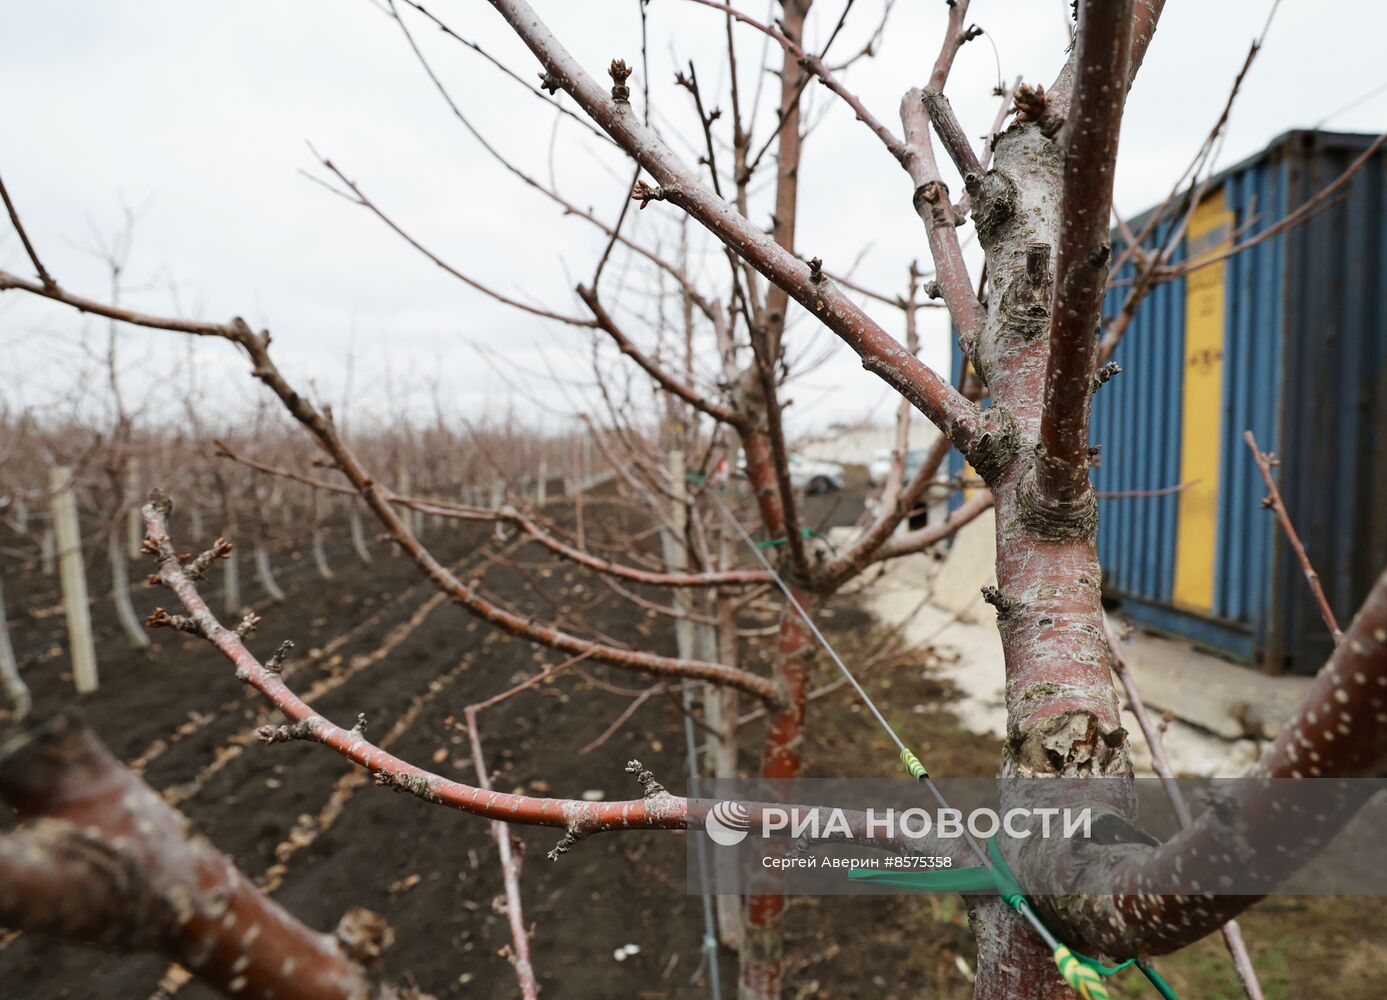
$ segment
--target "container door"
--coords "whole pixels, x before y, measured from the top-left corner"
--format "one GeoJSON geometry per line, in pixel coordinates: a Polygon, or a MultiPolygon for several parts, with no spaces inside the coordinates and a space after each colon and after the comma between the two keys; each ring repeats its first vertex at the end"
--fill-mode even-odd
{"type": "MultiPolygon", "coordinates": [[[[1220,456],[1222,434],[1225,297],[1225,263],[1219,262],[1194,271],[1187,276],[1180,475],[1181,483],[1194,483],[1179,494],[1175,572],[1172,599],[1176,606],[1208,614],[1214,611],[1220,456]]],[[[1186,257],[1191,260],[1217,253],[1231,244],[1234,216],[1227,206],[1223,188],[1203,199],[1192,214],[1186,234],[1186,257]]]]}

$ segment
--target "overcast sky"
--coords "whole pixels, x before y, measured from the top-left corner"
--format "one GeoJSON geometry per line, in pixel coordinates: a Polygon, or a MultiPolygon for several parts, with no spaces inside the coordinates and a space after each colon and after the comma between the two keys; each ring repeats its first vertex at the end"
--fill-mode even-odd
{"type": "MultiPolygon", "coordinates": [[[[126,0],[0,2],[0,90],[8,96],[0,142],[0,169],[50,270],[72,290],[101,297],[111,281],[92,249],[120,229],[126,205],[138,214],[124,298],[132,304],[220,320],[237,314],[274,331],[276,356],[291,377],[340,400],[350,354],[355,357],[354,401],[375,411],[428,412],[437,400],[453,418],[527,408],[486,358],[553,407],[570,405],[541,376],[548,369],[580,378],[590,359],[589,334],[507,310],[444,274],[365,213],[303,177],[316,169],[310,142],[442,258],[502,291],[581,315],[570,289],[589,278],[603,241],[505,172],[451,116],[393,23],[369,0],[126,0]]],[[[1382,7],[1364,0],[1284,0],[1234,113],[1220,162],[1232,165],[1291,127],[1376,132],[1387,127],[1382,7]]],[[[1162,198],[1212,125],[1270,0],[1170,0],[1123,122],[1115,202],[1129,216],[1162,198]]],[[[847,108],[811,86],[816,127],[806,149],[798,251],[875,288],[898,292],[911,259],[929,260],[907,177],[847,108]]],[[[467,50],[414,19],[409,19],[454,97],[490,141],[523,166],[606,218],[614,217],[631,174],[618,157],[467,50]]],[[[1064,59],[1068,0],[974,0],[972,17],[986,32],[961,52],[947,90],[966,129],[981,136],[994,115],[997,77],[1049,83],[1064,59]]],[[[0,358],[4,398],[12,406],[48,406],[76,384],[83,336],[95,346],[105,327],[12,293],[0,299],[0,358]]],[[[686,95],[672,86],[673,70],[693,59],[709,103],[727,107],[721,14],[681,0],[657,0],[647,8],[654,122],[682,154],[694,122],[686,95]]],[[[946,20],[944,0],[898,0],[878,57],[852,66],[845,81],[893,129],[900,95],[928,74],[946,20]]],[[[889,413],[887,392],[807,321],[791,334],[798,356],[832,355],[794,391],[793,425],[802,430],[889,413]]],[[[531,0],[544,18],[594,75],[616,56],[639,62],[637,0],[531,0]]],[[[485,0],[437,0],[429,7],[527,80],[538,66],[485,0]]],[[[196,378],[222,414],[256,398],[243,361],[223,342],[194,344],[196,378]]],[[[130,333],[122,375],[137,400],[177,368],[188,346],[173,334],[130,333]]],[[[879,0],[858,0],[836,52],[858,49],[879,20],[879,0]]],[[[739,33],[743,93],[754,90],[763,38],[745,29],[739,33]]],[[[948,366],[943,316],[932,312],[926,325],[926,360],[948,366]]],[[[0,218],[0,267],[31,274],[18,242],[0,218]]],[[[633,215],[636,234],[667,235],[668,206],[633,215]]],[[[808,38],[821,43],[843,0],[819,0],[808,38]]],[[[900,331],[899,314],[873,308],[888,330],[900,331]]],[[[764,16],[767,0],[739,0],[747,11],[764,16]]],[[[713,269],[719,256],[704,243],[694,249],[713,269]]],[[[753,213],[758,225],[769,221],[764,198],[753,213]]],[[[640,281],[619,271],[603,284],[640,281]]]]}

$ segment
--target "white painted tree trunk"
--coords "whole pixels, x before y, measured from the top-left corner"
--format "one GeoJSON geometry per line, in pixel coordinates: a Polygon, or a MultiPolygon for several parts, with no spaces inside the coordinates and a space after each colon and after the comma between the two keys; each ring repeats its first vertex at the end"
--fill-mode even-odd
{"type": "MultiPolygon", "coordinates": [[[[411,486],[411,478],[407,469],[400,468],[397,472],[397,481],[399,485],[399,492],[408,496],[411,486]]],[[[408,507],[398,506],[397,512],[407,529],[413,533],[412,512],[408,507]]],[[[391,545],[391,556],[398,557],[402,556],[402,549],[397,545],[391,545]]]]}
{"type": "Polygon", "coordinates": [[[68,631],[70,652],[76,689],[80,693],[90,693],[98,688],[97,663],[91,626],[89,600],[81,547],[81,538],[71,468],[55,466],[50,473],[50,491],[52,495],[53,530],[58,557],[63,602],[68,631]]]}
{"type": "Polygon", "coordinates": [[[275,603],[279,603],[285,600],[285,594],[276,582],[271,565],[268,551],[263,544],[256,543],[254,555],[257,579],[269,598],[275,603]]]}
{"type": "MultiPolygon", "coordinates": [[[[241,593],[238,550],[234,548],[223,562],[224,568],[223,579],[224,583],[223,606],[226,613],[230,616],[239,616],[244,608],[241,593]]],[[[218,476],[218,483],[221,495],[223,528],[223,535],[228,538],[234,538],[236,531],[235,507],[232,501],[230,489],[225,480],[218,476]]]]}
{"type": "Polygon", "coordinates": [[[126,513],[126,554],[129,560],[137,560],[141,557],[144,532],[140,510],[141,480],[138,459],[131,457],[127,462],[125,471],[124,490],[124,501],[128,506],[126,513]]]}
{"type": "MultiPolygon", "coordinates": [[[[419,537],[423,527],[423,516],[409,507],[400,507],[400,513],[401,517],[409,531],[417,537],[419,537]]],[[[400,493],[406,495],[411,495],[413,490],[412,477],[407,469],[401,468],[398,477],[400,493]]]]}
{"type": "Polygon", "coordinates": [[[313,529],[312,546],[313,554],[318,573],[323,579],[330,580],[334,578],[334,574],[327,560],[324,543],[322,520],[322,500],[320,491],[316,489],[313,492],[313,529]]]}
{"type": "Polygon", "coordinates": [[[19,673],[17,661],[7,626],[7,615],[4,601],[3,578],[0,578],[0,687],[4,692],[14,719],[23,719],[28,713],[32,705],[31,696],[19,673]]]}
{"type": "MultiPolygon", "coordinates": [[[[673,530],[667,529],[662,532],[663,551],[666,564],[672,572],[680,572],[688,569],[686,542],[689,511],[687,500],[684,457],[682,451],[673,451],[669,457],[670,476],[678,499],[672,504],[671,519],[673,530]]],[[[703,655],[707,637],[699,634],[708,626],[700,626],[688,617],[676,618],[675,630],[678,656],[683,659],[693,659],[703,655]]],[[[725,900],[730,901],[736,917],[734,926],[740,931],[740,899],[736,897],[705,897],[703,901],[707,931],[706,947],[709,956],[715,963],[717,942],[714,938],[715,929],[721,922],[718,916],[725,900]]],[[[697,772],[690,775],[691,790],[701,776],[702,764],[698,758],[697,739],[691,720],[694,696],[692,686],[686,686],[683,695],[683,704],[686,715],[685,730],[689,744],[690,766],[697,772]]],[[[674,606],[684,612],[691,612],[694,606],[694,596],[687,587],[671,590],[674,606]]],[[[703,854],[698,860],[701,865],[711,864],[712,859],[703,854]]],[[[709,709],[705,691],[705,716],[709,709]]],[[[727,936],[721,931],[717,931],[718,937],[727,936]]]]}
{"type": "Polygon", "coordinates": [[[234,548],[223,561],[223,606],[226,613],[230,616],[238,616],[243,609],[240,582],[238,553],[234,548]]]}
{"type": "Polygon", "coordinates": [[[55,570],[56,549],[57,549],[54,531],[51,525],[46,526],[41,537],[40,552],[41,571],[44,576],[52,576],[55,570]]]}
{"type": "Polygon", "coordinates": [[[131,646],[136,649],[149,649],[151,641],[133,606],[129,585],[129,566],[118,529],[113,526],[108,535],[108,549],[112,580],[112,593],[117,616],[131,646]]]}
{"type": "Polygon", "coordinates": [[[16,496],[12,524],[17,534],[24,535],[29,532],[29,511],[27,502],[23,496],[16,496]]]}
{"type": "Polygon", "coordinates": [[[352,544],[357,555],[363,564],[368,565],[372,564],[372,557],[368,547],[357,501],[353,500],[349,506],[349,521],[352,544]]]}
{"type": "MultiPolygon", "coordinates": [[[[712,775],[715,780],[735,780],[738,772],[738,740],[740,709],[738,692],[730,688],[709,684],[704,691],[705,719],[717,735],[709,735],[712,747],[712,775]]],[[[735,603],[731,595],[714,590],[708,603],[717,621],[717,626],[698,625],[697,630],[697,655],[701,659],[732,666],[738,663],[738,641],[735,603]]],[[[715,901],[719,939],[722,945],[739,953],[744,942],[743,908],[740,896],[718,895],[715,901]]],[[[733,561],[733,540],[722,530],[719,540],[719,566],[730,566],[733,561]]]]}

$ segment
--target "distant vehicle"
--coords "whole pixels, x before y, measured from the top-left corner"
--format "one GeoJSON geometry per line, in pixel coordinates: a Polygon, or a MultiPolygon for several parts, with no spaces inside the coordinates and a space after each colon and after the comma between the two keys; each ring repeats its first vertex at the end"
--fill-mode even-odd
{"type": "MultiPolygon", "coordinates": [[[[873,486],[878,486],[884,483],[890,471],[893,449],[888,448],[879,450],[868,467],[869,482],[873,486]]],[[[903,474],[904,481],[910,481],[919,470],[925,459],[928,449],[921,448],[906,450],[903,474]]]]}
{"type": "Polygon", "coordinates": [[[816,461],[790,456],[788,462],[791,481],[794,487],[803,489],[810,494],[820,494],[843,489],[845,485],[845,471],[843,466],[837,463],[816,461]]]}
{"type": "MultiPolygon", "coordinates": [[[[788,459],[789,472],[792,486],[797,489],[802,489],[809,494],[820,494],[843,489],[845,485],[845,469],[839,463],[815,461],[792,455],[788,459]]],[[[738,475],[746,476],[746,466],[744,453],[739,450],[737,458],[738,475]]]]}

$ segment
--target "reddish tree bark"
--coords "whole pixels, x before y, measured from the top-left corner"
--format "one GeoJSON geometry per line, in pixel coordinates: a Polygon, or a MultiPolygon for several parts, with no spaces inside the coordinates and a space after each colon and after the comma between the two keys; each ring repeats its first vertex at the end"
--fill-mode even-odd
{"type": "MultiPolygon", "coordinates": [[[[116,949],[158,952],[177,961],[214,989],[232,997],[299,997],[317,1000],[356,1000],[419,995],[375,983],[338,938],[309,929],[265,896],[218,851],[135,775],[119,764],[75,715],[63,714],[10,735],[0,747],[0,796],[18,813],[22,826],[0,838],[0,924],[116,949]]],[[[379,917],[355,915],[350,923],[387,930],[379,917]]]]}

